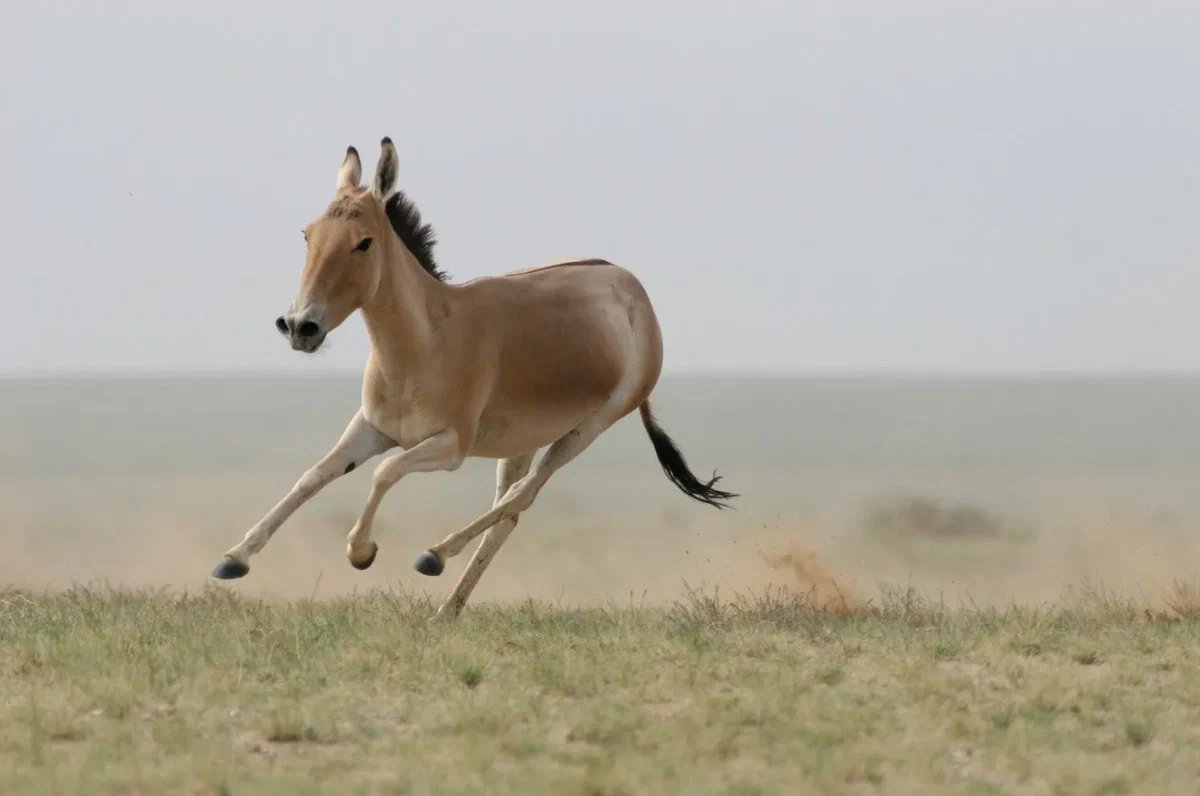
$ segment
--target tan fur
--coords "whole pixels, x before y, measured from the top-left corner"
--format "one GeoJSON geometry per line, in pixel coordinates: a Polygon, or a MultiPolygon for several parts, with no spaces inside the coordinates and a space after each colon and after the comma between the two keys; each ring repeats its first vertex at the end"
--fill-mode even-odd
{"type": "Polygon", "coordinates": [[[336,210],[308,226],[309,256],[296,305],[320,304],[333,327],[361,308],[373,346],[364,377],[363,407],[366,419],[405,448],[446,427],[459,432],[463,456],[507,457],[522,454],[558,439],[605,401],[631,364],[642,372],[641,382],[626,410],[632,410],[650,394],[662,363],[657,322],[645,291],[631,272],[603,261],[568,262],[455,285],[439,282],[423,270],[392,231],[382,207],[366,189],[335,202],[336,210]],[[648,345],[637,363],[629,363],[627,340],[642,338],[648,345]],[[375,240],[366,254],[352,254],[353,245],[366,236],[375,240]]]}
{"type": "MultiPolygon", "coordinates": [[[[390,190],[382,163],[396,154],[387,140],[373,186],[359,187],[357,155],[352,149],[339,173],[337,193],[326,213],[306,227],[308,249],[299,292],[287,318],[311,320],[322,327],[321,340],[356,310],[362,311],[373,349],[365,366],[359,428],[353,422],[344,437],[372,450],[393,443],[404,449],[377,466],[368,502],[347,543],[354,565],[369,566],[376,548],[369,535],[374,514],[386,490],[407,473],[433,469],[454,469],[468,456],[513,460],[500,480],[495,509],[431,550],[440,557],[452,556],[472,537],[501,521],[501,530],[486,539],[473,567],[442,611],[456,613],[496,549],[552,472],[568,462],[615,421],[646,402],[661,372],[663,341],[647,294],[633,273],[602,260],[567,261],[454,285],[440,282],[420,265],[391,227],[381,198],[390,190]],[[553,445],[530,471],[530,454],[547,445],[553,445]],[[373,240],[366,252],[354,250],[367,237],[373,240]]],[[[288,497],[288,509],[266,519],[226,556],[244,565],[293,509],[288,497]]],[[[308,474],[301,501],[338,475],[337,468],[362,463],[335,450],[308,474]]]]}

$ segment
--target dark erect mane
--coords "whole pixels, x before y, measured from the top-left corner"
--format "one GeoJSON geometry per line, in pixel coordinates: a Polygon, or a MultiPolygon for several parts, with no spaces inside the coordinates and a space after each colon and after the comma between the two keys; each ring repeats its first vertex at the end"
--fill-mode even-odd
{"type": "Polygon", "coordinates": [[[440,281],[446,281],[449,276],[438,268],[434,255],[436,240],[435,232],[431,224],[423,222],[420,212],[414,203],[400,190],[387,200],[385,208],[387,216],[395,232],[414,257],[427,272],[440,281]]]}

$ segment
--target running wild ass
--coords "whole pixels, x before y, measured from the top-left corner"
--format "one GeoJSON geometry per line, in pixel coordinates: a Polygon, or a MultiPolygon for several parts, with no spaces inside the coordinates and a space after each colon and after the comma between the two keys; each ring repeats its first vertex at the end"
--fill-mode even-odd
{"type": "Polygon", "coordinates": [[[455,588],[439,608],[438,617],[456,617],[487,566],[552,474],[575,458],[615,422],[637,408],[667,478],[688,496],[718,508],[735,495],[715,488],[717,477],[703,482],[690,471],[679,449],[654,419],[648,399],[660,375],[663,340],[647,292],[631,272],[601,259],[576,260],[450,285],[433,260],[434,234],[407,196],[397,189],[398,157],[391,140],[385,137],[371,187],[360,187],[362,169],[357,150],[349,147],[337,177],[335,196],[325,213],[306,227],[307,255],[297,299],[275,325],[295,350],[311,353],[355,310],[361,310],[371,343],[362,386],[362,405],[333,449],[301,477],[292,489],[218,564],[212,575],[224,579],[246,576],[250,560],[294,511],[326,485],[388,449],[401,448],[376,466],[366,504],[348,536],[347,555],[354,568],[365,569],[374,562],[378,547],[371,537],[372,521],[386,492],[408,473],[457,469],[467,456],[498,459],[494,507],[419,556],[414,567],[424,575],[441,575],[445,562],[478,535],[485,534],[455,588]],[[534,464],[535,452],[549,447],[534,464]]]}

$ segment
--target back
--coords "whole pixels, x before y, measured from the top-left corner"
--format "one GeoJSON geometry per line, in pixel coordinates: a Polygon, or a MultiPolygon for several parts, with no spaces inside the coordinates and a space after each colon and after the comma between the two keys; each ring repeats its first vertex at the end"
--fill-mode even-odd
{"type": "Polygon", "coordinates": [[[477,318],[486,318],[488,362],[495,365],[495,383],[483,414],[508,418],[548,412],[582,418],[599,406],[628,376],[629,363],[636,362],[650,391],[661,367],[661,338],[647,294],[631,271],[603,261],[573,261],[477,280],[461,285],[462,296],[477,318]]]}

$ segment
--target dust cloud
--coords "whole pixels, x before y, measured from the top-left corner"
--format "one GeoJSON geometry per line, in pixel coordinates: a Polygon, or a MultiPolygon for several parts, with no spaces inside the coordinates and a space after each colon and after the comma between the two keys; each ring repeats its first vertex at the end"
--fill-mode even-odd
{"type": "Polygon", "coordinates": [[[821,560],[817,551],[804,548],[794,541],[781,552],[763,555],[765,563],[774,570],[789,570],[794,577],[794,582],[789,585],[789,590],[806,596],[816,608],[837,615],[851,615],[864,609],[865,602],[839,580],[821,560]]]}
{"type": "MultiPolygon", "coordinates": [[[[1030,537],[964,538],[917,536],[888,541],[852,523],[826,530],[798,518],[765,522],[726,514],[700,521],[665,520],[660,524],[606,523],[596,517],[583,522],[558,510],[528,516],[485,574],[473,599],[508,603],[532,599],[568,606],[614,604],[656,605],[677,600],[689,587],[729,594],[760,594],[772,588],[808,595],[817,605],[836,613],[852,613],[877,598],[883,586],[909,588],[931,599],[985,605],[1055,602],[1073,586],[1095,582],[1158,605],[1177,580],[1192,581],[1200,570],[1200,557],[1186,527],[1170,524],[1131,527],[1098,520],[1046,525],[1030,537]]],[[[80,584],[200,590],[213,583],[207,575],[224,550],[241,536],[202,534],[164,515],[153,527],[114,529],[95,517],[93,533],[7,529],[0,584],[34,590],[58,590],[80,584]]],[[[336,513],[297,521],[281,530],[263,553],[253,559],[251,573],[245,579],[218,585],[252,597],[274,599],[325,598],[382,588],[440,597],[450,591],[469,559],[472,546],[450,562],[441,578],[424,578],[410,569],[413,557],[455,525],[444,517],[435,524],[426,516],[420,533],[382,524],[376,535],[381,551],[373,568],[360,573],[344,559],[344,537],[353,515],[336,513]]]]}

